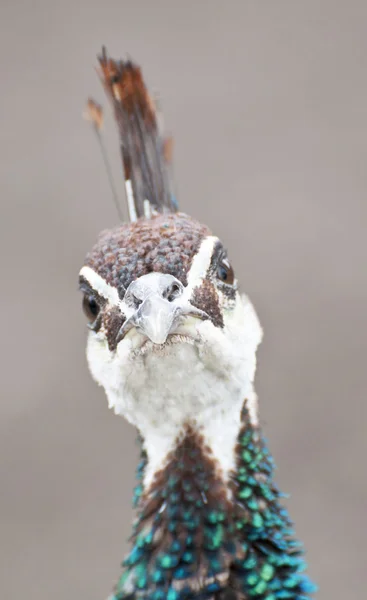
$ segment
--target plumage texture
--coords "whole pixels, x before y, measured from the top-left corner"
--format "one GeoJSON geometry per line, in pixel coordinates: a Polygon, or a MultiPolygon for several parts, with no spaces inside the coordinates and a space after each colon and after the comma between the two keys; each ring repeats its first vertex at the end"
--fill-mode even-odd
{"type": "Polygon", "coordinates": [[[146,460],[144,452],[138,470],[138,485],[135,491],[135,505],[138,515],[134,527],[132,550],[123,563],[125,570],[116,587],[115,600],[144,598],[145,600],[231,598],[238,600],[242,598],[257,598],[261,600],[304,600],[316,589],[303,572],[305,568],[301,546],[296,539],[287,512],[280,502],[281,495],[273,481],[273,461],[259,429],[250,425],[248,412],[244,406],[242,418],[243,425],[238,438],[237,453],[237,468],[232,477],[233,500],[229,501],[216,471],[215,462],[195,431],[188,429],[169,460],[166,468],[159,473],[149,494],[145,492],[142,483],[146,460]]]}
{"type": "Polygon", "coordinates": [[[172,274],[186,284],[186,275],[204,237],[210,234],[209,229],[190,217],[181,213],[158,215],[148,220],[140,220],[131,224],[123,224],[112,230],[107,230],[101,233],[97,243],[87,255],[85,264],[91,267],[110,284],[118,288],[122,286],[123,292],[134,279],[149,272],[162,272],[172,274]]]}

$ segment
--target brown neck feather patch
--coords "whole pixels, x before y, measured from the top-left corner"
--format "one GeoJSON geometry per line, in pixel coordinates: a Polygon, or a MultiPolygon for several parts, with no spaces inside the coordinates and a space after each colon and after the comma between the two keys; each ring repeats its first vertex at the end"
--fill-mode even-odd
{"type": "Polygon", "coordinates": [[[149,490],[140,493],[137,505],[138,518],[134,526],[133,541],[134,549],[124,561],[125,571],[116,588],[118,598],[125,596],[127,589],[130,585],[135,589],[134,597],[139,597],[139,565],[144,564],[144,587],[141,598],[148,598],[147,591],[159,588],[163,589],[172,586],[179,593],[221,590],[225,585],[229,575],[229,563],[233,554],[232,507],[227,495],[227,490],[215,461],[201,436],[191,425],[187,425],[184,435],[178,441],[174,451],[168,456],[166,465],[156,476],[149,490]]]}

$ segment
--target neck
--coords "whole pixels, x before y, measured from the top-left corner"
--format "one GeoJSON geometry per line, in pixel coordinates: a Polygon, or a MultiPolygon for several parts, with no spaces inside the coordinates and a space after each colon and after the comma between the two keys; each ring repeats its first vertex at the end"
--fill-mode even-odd
{"type": "Polygon", "coordinates": [[[313,587],[302,573],[304,566],[299,547],[293,536],[288,515],[279,502],[280,494],[274,484],[272,476],[273,464],[254,416],[254,398],[231,408],[232,410],[203,414],[203,419],[188,421],[174,433],[171,428],[154,431],[150,429],[147,438],[142,440],[142,458],[138,470],[138,483],[135,494],[136,519],[133,532],[133,549],[123,563],[125,570],[118,583],[115,594],[116,599],[172,600],[241,599],[253,597],[270,600],[282,599],[304,600],[313,587]],[[156,446],[164,458],[158,469],[156,446]]]}
{"type": "MultiPolygon", "coordinates": [[[[139,427],[142,438],[147,460],[142,483],[148,496],[154,488],[163,471],[168,468],[173,459],[177,458],[179,449],[184,453],[187,443],[195,445],[203,462],[209,455],[215,467],[215,476],[221,480],[224,487],[228,486],[231,475],[236,465],[236,448],[238,436],[241,426],[241,418],[243,399],[226,403],[218,402],[216,397],[213,397],[211,402],[207,403],[198,409],[199,402],[197,398],[186,402],[182,420],[168,417],[167,411],[164,418],[153,424],[151,420],[147,427],[139,427]]],[[[192,473],[188,473],[189,478],[192,473]]]]}
{"type": "Polygon", "coordinates": [[[170,457],[184,437],[188,427],[199,433],[203,439],[203,445],[210,449],[223,480],[226,485],[235,467],[237,438],[241,427],[241,412],[244,398],[248,398],[248,405],[252,422],[256,423],[256,397],[253,391],[252,382],[247,373],[246,364],[240,363],[237,370],[241,373],[241,377],[236,377],[227,362],[214,354],[219,344],[213,344],[214,350],[206,345],[200,350],[189,344],[177,344],[134,360],[134,373],[126,376],[123,389],[119,398],[113,401],[116,412],[121,412],[131,423],[137,427],[143,440],[147,461],[143,481],[144,491],[148,493],[154,481],[155,476],[168,464],[170,457]],[[182,373],[179,378],[177,372],[182,373]]]}

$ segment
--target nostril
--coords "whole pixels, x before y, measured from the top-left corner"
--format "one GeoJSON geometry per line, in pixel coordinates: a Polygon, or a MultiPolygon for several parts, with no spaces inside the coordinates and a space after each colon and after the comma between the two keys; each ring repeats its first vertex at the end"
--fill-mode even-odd
{"type": "Polygon", "coordinates": [[[124,299],[125,304],[133,309],[138,309],[141,304],[142,304],[143,300],[142,298],[138,298],[140,297],[130,289],[125,294],[123,299],[124,299]]]}
{"type": "Polygon", "coordinates": [[[131,298],[135,308],[137,309],[142,303],[143,300],[142,299],[137,297],[135,294],[131,294],[131,298]]]}
{"type": "Polygon", "coordinates": [[[170,302],[174,301],[181,293],[182,291],[182,286],[180,286],[179,282],[172,282],[167,288],[163,296],[165,298],[170,302]]]}

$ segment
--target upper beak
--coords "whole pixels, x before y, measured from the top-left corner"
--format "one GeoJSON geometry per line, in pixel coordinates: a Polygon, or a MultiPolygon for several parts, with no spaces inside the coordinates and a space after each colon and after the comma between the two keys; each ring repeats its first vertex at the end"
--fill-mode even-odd
{"type": "Polygon", "coordinates": [[[143,276],[131,283],[126,292],[123,302],[129,316],[120,329],[117,336],[117,343],[123,338],[128,330],[134,327],[156,344],[164,344],[169,334],[175,330],[182,315],[193,314],[203,318],[207,318],[207,314],[193,306],[184,297],[185,288],[181,282],[171,275],[154,272],[143,276]]]}
{"type": "Polygon", "coordinates": [[[151,294],[140,306],[134,315],[132,321],[137,330],[144,334],[155,344],[163,344],[166,340],[169,334],[177,323],[178,318],[180,314],[180,308],[171,303],[157,294],[151,294]]]}

